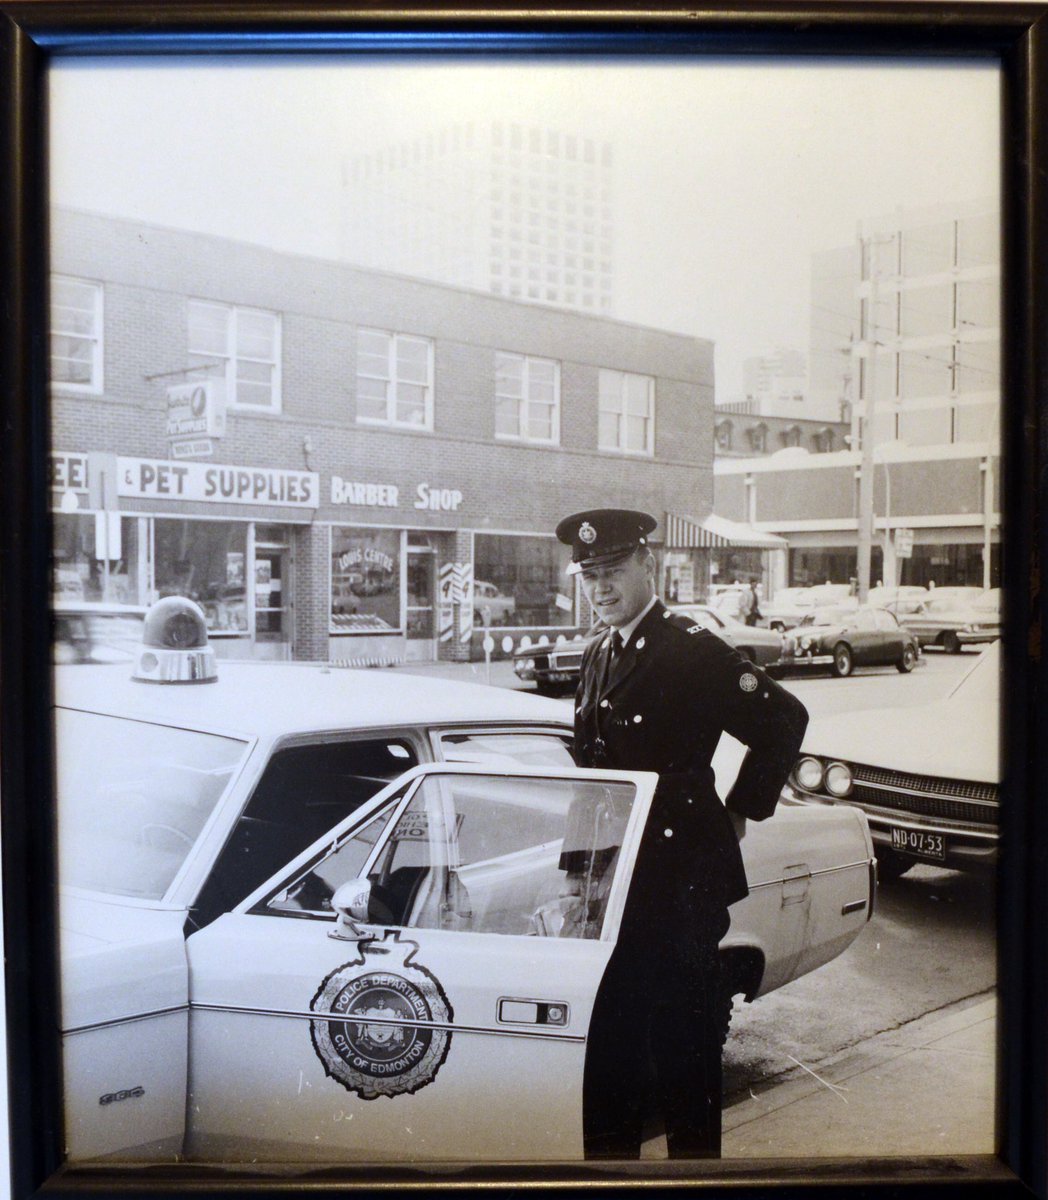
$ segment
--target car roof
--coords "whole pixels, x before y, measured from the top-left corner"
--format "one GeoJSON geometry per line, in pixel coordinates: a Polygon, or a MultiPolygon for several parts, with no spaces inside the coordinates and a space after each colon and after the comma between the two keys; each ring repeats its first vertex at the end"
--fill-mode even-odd
{"type": "Polygon", "coordinates": [[[396,726],[513,721],[569,722],[570,710],[564,702],[503,688],[430,677],[396,669],[349,669],[314,663],[220,662],[217,682],[197,684],[161,684],[133,681],[126,663],[102,666],[70,665],[55,669],[55,702],[57,706],[224,734],[270,738],[303,733],[396,726]]]}

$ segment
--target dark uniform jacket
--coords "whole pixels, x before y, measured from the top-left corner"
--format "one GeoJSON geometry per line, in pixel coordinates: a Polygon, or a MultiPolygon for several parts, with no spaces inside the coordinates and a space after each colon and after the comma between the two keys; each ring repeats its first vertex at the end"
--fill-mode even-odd
{"type": "Polygon", "coordinates": [[[728,810],[757,821],[772,815],[788,774],[796,760],[808,719],[804,705],[721,639],[656,601],[611,666],[611,631],[593,640],[584,652],[575,713],[575,758],[577,765],[658,772],[660,780],[648,820],[628,904],[639,921],[680,919],[691,925],[705,911],[725,907],[748,894],[740,848],[728,810]],[[750,748],[724,804],[717,795],[711,761],[723,731],[750,748]]]}

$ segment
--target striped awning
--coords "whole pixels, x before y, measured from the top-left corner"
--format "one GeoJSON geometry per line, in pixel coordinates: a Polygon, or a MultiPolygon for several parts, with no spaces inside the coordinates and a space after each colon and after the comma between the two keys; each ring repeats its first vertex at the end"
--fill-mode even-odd
{"type": "Polygon", "coordinates": [[[668,550],[679,549],[729,547],[765,549],[781,549],[787,546],[786,539],[773,534],[758,530],[749,525],[711,514],[701,521],[685,515],[666,512],[665,546],[668,550]]]}

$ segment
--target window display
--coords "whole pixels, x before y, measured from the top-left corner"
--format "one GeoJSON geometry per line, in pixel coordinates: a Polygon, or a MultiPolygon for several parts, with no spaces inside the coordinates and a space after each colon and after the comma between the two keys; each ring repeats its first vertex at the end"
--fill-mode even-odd
{"type": "Polygon", "coordinates": [[[400,612],[401,538],[399,530],[368,531],[334,527],[332,531],[331,610],[331,631],[335,633],[377,633],[398,631],[402,625],[400,612]]]}
{"type": "Polygon", "coordinates": [[[54,513],[53,519],[52,568],[53,592],[56,600],[66,602],[99,602],[117,605],[141,605],[147,602],[141,577],[139,521],[132,517],[81,512],[77,513],[54,513]]]}
{"type": "Polygon", "coordinates": [[[570,558],[570,549],[553,538],[485,535],[475,537],[475,579],[474,620],[478,625],[547,626],[571,626],[575,624],[574,586],[566,571],[570,558]]]}
{"type": "Polygon", "coordinates": [[[196,601],[204,611],[209,631],[213,633],[247,633],[249,629],[245,587],[245,568],[248,527],[247,523],[188,520],[156,519],[154,536],[155,584],[157,596],[180,595],[196,601]]]}

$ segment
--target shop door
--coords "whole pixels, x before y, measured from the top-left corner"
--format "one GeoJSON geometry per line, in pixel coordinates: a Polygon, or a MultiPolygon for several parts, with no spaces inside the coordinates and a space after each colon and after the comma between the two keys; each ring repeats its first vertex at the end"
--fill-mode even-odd
{"type": "Polygon", "coordinates": [[[409,544],[407,559],[407,637],[405,657],[409,661],[436,661],[435,605],[436,581],[436,551],[431,545],[409,544]]]}
{"type": "Polygon", "coordinates": [[[292,559],[289,541],[282,530],[271,527],[261,527],[257,530],[254,551],[254,608],[255,656],[260,658],[291,659],[291,591],[292,559]]]}

